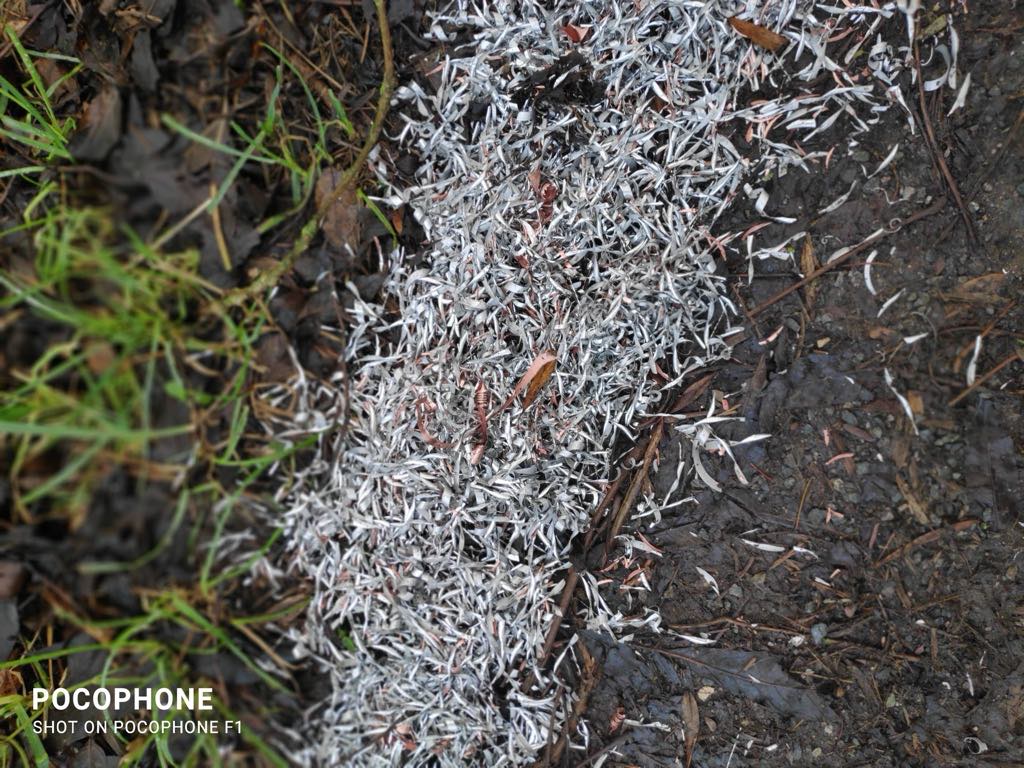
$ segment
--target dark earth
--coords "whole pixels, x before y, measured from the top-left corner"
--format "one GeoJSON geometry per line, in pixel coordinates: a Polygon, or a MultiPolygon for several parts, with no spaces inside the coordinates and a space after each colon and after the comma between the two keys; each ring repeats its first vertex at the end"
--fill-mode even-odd
{"type": "MultiPolygon", "coordinates": [[[[770,439],[734,449],[749,486],[739,483],[728,460],[719,462],[720,495],[685,484],[670,499],[696,498],[669,511],[660,525],[640,529],[662,555],[609,561],[605,599],[628,616],[658,610],[669,629],[715,641],[706,647],[647,632],[620,646],[592,634],[584,639],[596,665],[577,682],[593,736],[587,753],[569,750],[564,765],[708,766],[1024,766],[1024,650],[1022,413],[1024,308],[1019,305],[1024,247],[1024,11],[993,2],[957,14],[961,73],[973,73],[966,107],[947,118],[954,96],[948,88],[925,95],[936,143],[964,203],[961,210],[922,131],[920,100],[904,75],[918,129],[914,136],[897,107],[855,148],[841,139],[828,168],[778,177],[769,187],[772,214],[797,218],[797,224],[767,229],[766,243],[807,229],[811,241],[796,248],[801,273],[811,272],[840,247],[857,244],[894,220],[926,213],[790,295],[751,315],[800,278],[789,263],[762,262],[748,285],[745,260],[734,253],[726,266],[748,322],[731,363],[719,368],[689,411],[706,411],[709,397],[746,421],[728,437],[770,432],[770,439]],[[976,381],[999,369],[965,396],[967,367],[978,335],[983,336],[976,381]],[[857,180],[859,185],[845,204],[825,216],[817,215],[857,180]],[[867,290],[862,269],[870,250],[877,250],[871,273],[877,296],[867,290]],[[885,368],[913,412],[918,434],[884,376],[885,368]],[[652,591],[623,590],[643,569],[652,591]],[[898,141],[900,153],[883,172],[867,180],[898,141]],[[774,551],[762,551],[741,540],[774,545],[774,551]],[[902,289],[904,293],[880,315],[883,303],[902,289]],[[685,733],[697,736],[688,760],[685,733]],[[717,593],[695,568],[714,577],[717,593]]],[[[664,500],[677,475],[678,439],[666,428],[652,480],[654,494],[664,500]]],[[[735,210],[725,229],[743,229],[758,217],[735,210]]],[[[885,32],[889,40],[905,38],[900,19],[885,32]]],[[[587,565],[602,567],[603,553],[591,552],[587,565]]]]}

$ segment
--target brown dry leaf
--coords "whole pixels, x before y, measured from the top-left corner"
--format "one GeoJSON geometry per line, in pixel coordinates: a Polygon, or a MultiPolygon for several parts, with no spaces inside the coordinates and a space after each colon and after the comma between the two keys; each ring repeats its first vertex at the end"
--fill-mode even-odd
{"type": "MultiPolygon", "coordinates": [[[[355,190],[350,187],[331,203],[324,214],[322,228],[327,241],[334,247],[343,248],[347,246],[355,251],[359,244],[361,233],[359,214],[361,207],[357,200],[355,190]]],[[[319,177],[315,190],[315,205],[321,210],[333,194],[342,174],[339,170],[329,169],[319,177]]]]}
{"type": "Polygon", "coordinates": [[[491,400],[489,391],[484,381],[479,379],[474,392],[474,411],[477,424],[474,445],[470,461],[474,465],[478,464],[485,454],[488,438],[488,414],[491,400]]]}
{"type": "Polygon", "coordinates": [[[556,357],[554,352],[549,350],[538,354],[531,363],[527,370],[518,381],[509,397],[503,404],[500,410],[507,408],[524,388],[526,388],[526,394],[523,401],[523,407],[528,408],[536,398],[540,390],[552,375],[556,366],[556,357]]]}
{"type": "MultiPolygon", "coordinates": [[[[208,145],[196,141],[191,143],[184,151],[185,166],[189,172],[195,174],[209,166],[217,151],[208,145]]],[[[213,118],[200,133],[204,137],[213,141],[222,143],[228,129],[228,122],[226,118],[213,118]]]]}
{"type": "Polygon", "coordinates": [[[693,748],[699,735],[700,721],[698,703],[692,692],[686,691],[682,699],[682,717],[685,735],[686,763],[687,768],[691,765],[693,748]]]}
{"type": "Polygon", "coordinates": [[[901,468],[906,467],[910,452],[910,442],[908,437],[904,434],[897,434],[892,437],[890,445],[890,453],[896,467],[901,468]]]}
{"type": "Polygon", "coordinates": [[[527,175],[527,180],[531,189],[536,195],[540,194],[542,174],[541,173],[540,166],[536,165],[527,175]]]}
{"type": "Polygon", "coordinates": [[[787,43],[786,38],[767,28],[750,21],[743,20],[733,15],[728,21],[735,30],[759,46],[768,50],[774,52],[787,43]]]}
{"type": "Polygon", "coordinates": [[[86,362],[89,369],[94,375],[99,375],[107,371],[113,364],[116,358],[115,350],[109,342],[104,341],[100,341],[91,345],[88,349],[86,355],[86,362]]]}
{"type": "Polygon", "coordinates": [[[27,571],[23,564],[17,562],[16,561],[0,561],[0,600],[6,600],[14,598],[18,595],[27,578],[27,571]]]}
{"type": "Polygon", "coordinates": [[[608,734],[613,734],[618,730],[625,718],[625,712],[624,708],[620,706],[613,713],[610,719],[608,729],[608,734]]]}
{"type": "Polygon", "coordinates": [[[523,399],[523,407],[527,408],[533,403],[542,388],[551,376],[554,371],[557,363],[552,359],[544,364],[537,372],[530,381],[523,399]]]}
{"type": "Polygon", "coordinates": [[[895,477],[898,488],[901,494],[907,502],[908,506],[916,521],[923,525],[931,525],[924,506],[914,493],[909,484],[902,477],[898,472],[895,477]]]}
{"type": "Polygon", "coordinates": [[[580,43],[586,38],[589,33],[591,28],[588,26],[582,27],[571,24],[567,24],[562,27],[563,32],[573,43],[580,43]]]}
{"type": "Polygon", "coordinates": [[[921,392],[917,390],[908,390],[906,396],[912,411],[915,415],[920,416],[924,414],[925,409],[921,392]]]}
{"type": "Polygon", "coordinates": [[[11,669],[0,670],[0,696],[4,697],[15,695],[23,686],[23,679],[18,671],[11,669]]]}
{"type": "MultiPolygon", "coordinates": [[[[816,257],[811,239],[809,235],[805,235],[804,241],[800,256],[800,269],[804,276],[811,274],[820,266],[816,257]]],[[[818,290],[816,283],[812,281],[803,288],[807,306],[809,310],[813,309],[818,290]]]]}
{"type": "Polygon", "coordinates": [[[271,332],[260,338],[256,345],[255,355],[262,381],[283,383],[289,380],[295,372],[294,366],[290,352],[290,345],[286,336],[279,332],[271,332]]]}
{"type": "Polygon", "coordinates": [[[97,162],[105,159],[122,136],[122,99],[119,89],[111,85],[106,85],[97,95],[84,105],[82,116],[79,122],[79,128],[72,140],[71,150],[76,160],[91,161],[97,162]]]}

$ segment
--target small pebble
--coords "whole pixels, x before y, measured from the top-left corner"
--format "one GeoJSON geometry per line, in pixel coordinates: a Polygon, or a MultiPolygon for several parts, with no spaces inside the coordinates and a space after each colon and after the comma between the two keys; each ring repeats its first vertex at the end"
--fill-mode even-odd
{"type": "Polygon", "coordinates": [[[816,646],[820,646],[823,644],[827,634],[828,626],[823,623],[817,623],[812,626],[811,631],[811,636],[813,641],[816,646]]]}

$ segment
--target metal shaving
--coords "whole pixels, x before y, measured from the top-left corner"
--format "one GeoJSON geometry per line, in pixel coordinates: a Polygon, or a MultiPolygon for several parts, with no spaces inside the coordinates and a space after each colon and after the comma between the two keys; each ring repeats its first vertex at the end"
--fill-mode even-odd
{"type": "MultiPolygon", "coordinates": [[[[319,662],[333,693],[309,714],[298,762],[320,765],[518,766],[529,763],[563,728],[568,694],[540,664],[546,633],[555,616],[572,537],[584,530],[615,467],[611,449],[692,372],[730,355],[724,338],[738,325],[719,263],[728,242],[745,242],[749,259],[790,258],[788,248],[754,245],[754,235],[718,231],[717,219],[740,194],[771,211],[764,180],[827,154],[808,140],[835,126],[846,138],[868,130],[891,100],[892,48],[865,37],[869,68],[849,70],[829,57],[828,39],[875,28],[893,8],[835,7],[806,0],[719,2],[680,0],[484,3],[459,0],[430,19],[430,38],[446,43],[447,59],[397,91],[395,110],[406,122],[392,142],[414,149],[423,162],[411,187],[390,188],[391,202],[411,205],[429,236],[422,254],[383,254],[384,304],[355,299],[348,312],[344,371],[327,383],[301,379],[276,404],[297,406],[299,417],[273,426],[280,440],[318,432],[315,457],[281,497],[290,551],[284,568],[311,580],[314,596],[304,629],[292,633],[298,652],[319,662]],[[528,408],[518,399],[499,410],[532,361],[548,349],[555,354],[556,370],[528,408]],[[731,29],[726,19],[739,12],[791,41],[781,56],[760,49],[731,29]]],[[[593,575],[584,573],[579,625],[620,635],[661,629],[657,612],[625,616],[610,610],[593,575]]],[[[685,426],[698,474],[710,488],[716,483],[699,457],[706,451],[729,455],[729,444],[715,437],[712,415],[685,426]]],[[[390,184],[389,159],[379,147],[372,160],[383,183],[390,184]]],[[[556,666],[575,662],[569,649],[556,648],[556,666]]],[[[576,746],[588,739],[585,721],[569,736],[576,746]]]]}

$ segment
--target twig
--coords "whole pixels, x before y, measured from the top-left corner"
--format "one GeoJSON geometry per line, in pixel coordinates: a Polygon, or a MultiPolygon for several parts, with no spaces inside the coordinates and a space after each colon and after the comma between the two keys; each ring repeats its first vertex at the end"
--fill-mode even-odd
{"type": "Polygon", "coordinates": [[[586,710],[592,692],[601,676],[601,672],[596,662],[585,646],[581,644],[580,649],[583,676],[578,688],[578,696],[565,728],[553,748],[542,761],[538,761],[534,766],[547,768],[558,761],[568,743],[568,734],[574,730],[580,718],[586,710]]]}
{"type": "MultiPolygon", "coordinates": [[[[553,619],[547,633],[543,650],[537,662],[538,667],[544,666],[551,654],[559,630],[568,611],[569,604],[574,594],[578,581],[578,574],[575,568],[570,565],[566,580],[560,600],[558,613],[553,619]]],[[[527,693],[537,681],[536,672],[531,672],[522,685],[521,690],[527,693]]]]}
{"type": "Polygon", "coordinates": [[[925,94],[918,46],[915,41],[914,48],[914,61],[917,78],[919,101],[927,143],[934,159],[942,175],[963,219],[970,237],[976,244],[978,240],[973,221],[964,203],[956,181],[950,171],[936,140],[932,123],[925,99],[925,94]]]}
{"type": "Polygon", "coordinates": [[[663,433],[664,425],[664,418],[657,421],[648,439],[642,462],[635,471],[633,478],[610,526],[605,543],[604,554],[606,559],[613,545],[634,504],[652,463],[663,433]]]}
{"type": "MultiPolygon", "coordinates": [[[[1018,131],[1024,123],[1024,109],[1022,109],[1008,132],[1005,140],[999,150],[978,174],[966,191],[965,197],[968,202],[974,199],[985,181],[990,178],[993,169],[1001,164],[1006,153],[1016,140],[1018,131]]],[[[955,223],[955,219],[943,227],[938,237],[934,240],[933,245],[944,242],[948,236],[950,231],[955,223]]]]}
{"type": "Polygon", "coordinates": [[[948,402],[948,406],[952,407],[956,405],[971,393],[990,379],[998,372],[1011,363],[1017,360],[1024,360],[1024,357],[1019,350],[1015,350],[1006,358],[976,380],[948,402]]]}
{"type": "Polygon", "coordinates": [[[913,549],[919,546],[933,542],[941,538],[945,534],[965,531],[978,523],[977,519],[969,518],[942,528],[934,529],[919,536],[907,543],[893,550],[874,563],[871,567],[878,567],[892,561],[913,549]]]}
{"type": "Polygon", "coordinates": [[[593,754],[589,756],[575,766],[575,768],[585,768],[595,762],[603,756],[613,751],[622,745],[631,735],[631,731],[627,731],[615,739],[593,754]]]}
{"type": "Polygon", "coordinates": [[[847,261],[852,256],[865,250],[881,240],[897,232],[921,219],[931,216],[941,210],[947,203],[943,200],[939,200],[926,208],[916,212],[893,228],[875,234],[836,258],[810,273],[800,280],[777,293],[751,310],[749,315],[756,316],[782,299],[847,261]]]}

